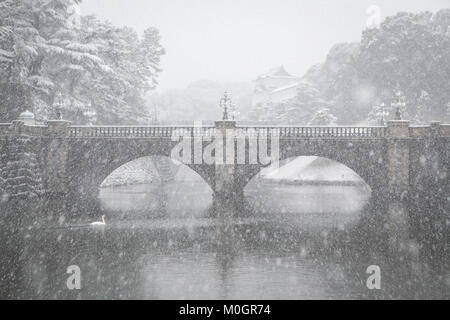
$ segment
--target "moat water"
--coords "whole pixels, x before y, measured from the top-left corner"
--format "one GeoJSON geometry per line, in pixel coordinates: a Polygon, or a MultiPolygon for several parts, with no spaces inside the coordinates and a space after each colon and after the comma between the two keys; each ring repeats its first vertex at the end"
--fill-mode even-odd
{"type": "Polygon", "coordinates": [[[246,201],[253,210],[228,218],[216,218],[211,215],[211,190],[203,183],[176,182],[163,185],[155,184],[103,188],[100,193],[101,210],[89,214],[99,220],[103,213],[106,217],[106,225],[93,227],[89,218],[83,223],[77,222],[11,231],[5,224],[1,227],[0,298],[17,299],[277,299],[363,299],[450,298],[450,274],[447,246],[426,248],[415,241],[409,242],[405,254],[390,251],[383,225],[383,210],[371,201],[369,190],[359,186],[303,186],[254,183],[246,188],[246,201]],[[80,290],[68,290],[67,285],[67,267],[77,265],[81,271],[80,290]],[[380,289],[369,289],[365,283],[369,275],[365,271],[370,264],[380,266],[380,289]]]}

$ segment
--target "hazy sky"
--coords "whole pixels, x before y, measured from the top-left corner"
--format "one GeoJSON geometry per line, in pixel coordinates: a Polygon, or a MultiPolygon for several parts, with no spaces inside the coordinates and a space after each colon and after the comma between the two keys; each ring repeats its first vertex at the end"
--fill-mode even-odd
{"type": "Polygon", "coordinates": [[[425,10],[436,11],[450,6],[449,0],[276,0],[83,0],[81,7],[81,14],[97,14],[100,18],[108,20],[117,25],[128,25],[140,31],[149,26],[155,26],[160,30],[163,44],[167,52],[162,59],[163,72],[159,76],[160,89],[175,87],[184,87],[192,81],[203,79],[222,81],[247,81],[252,80],[268,69],[283,64],[291,74],[301,75],[312,65],[324,60],[328,51],[334,43],[358,41],[369,16],[367,10],[372,4],[379,7],[382,18],[400,11],[411,11],[415,12],[425,10]]]}

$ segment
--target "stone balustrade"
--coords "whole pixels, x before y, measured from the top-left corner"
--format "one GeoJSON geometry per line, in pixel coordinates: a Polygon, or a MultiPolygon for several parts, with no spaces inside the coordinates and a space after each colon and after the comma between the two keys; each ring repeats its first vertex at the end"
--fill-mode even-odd
{"type": "MultiPolygon", "coordinates": [[[[161,126],[70,126],[69,131],[69,137],[112,137],[116,138],[129,137],[135,138],[144,137],[159,137],[161,138],[175,136],[194,136],[211,137],[217,132],[215,127],[183,127],[161,126]]],[[[249,136],[264,136],[269,135],[289,138],[313,138],[317,137],[330,138],[353,137],[364,137],[377,138],[384,137],[385,133],[385,127],[352,127],[348,126],[332,127],[325,126],[317,127],[296,127],[292,126],[288,127],[275,126],[265,127],[260,126],[242,127],[237,126],[233,129],[236,135],[249,136]]]]}
{"type": "Polygon", "coordinates": [[[169,138],[173,136],[212,136],[215,132],[215,127],[198,127],[188,126],[184,127],[166,126],[69,126],[69,137],[78,138],[98,138],[102,137],[117,138],[145,138],[150,137],[165,138],[169,138]]]}
{"type": "Polygon", "coordinates": [[[355,137],[359,137],[363,138],[367,137],[374,138],[384,137],[386,127],[376,127],[360,126],[356,127],[350,126],[304,126],[300,127],[294,126],[279,126],[261,127],[255,126],[245,128],[237,127],[238,130],[244,130],[243,134],[250,136],[267,135],[278,136],[282,138],[332,138],[355,137]]]}
{"type": "MultiPolygon", "coordinates": [[[[62,132],[66,137],[75,138],[169,138],[173,136],[190,136],[213,137],[217,132],[216,126],[187,126],[165,125],[133,126],[71,126],[69,121],[50,121],[45,125],[27,125],[19,121],[13,121],[13,123],[0,123],[0,135],[24,135],[37,136],[60,135],[62,132]]],[[[388,126],[273,126],[255,126],[239,126],[233,127],[234,134],[238,136],[242,135],[247,137],[258,136],[277,136],[281,138],[382,138],[393,135],[388,126]]],[[[450,136],[450,124],[441,124],[434,122],[429,125],[418,125],[412,126],[405,120],[405,125],[408,129],[407,135],[411,138],[423,138],[435,134],[447,137],[450,136]]]]}

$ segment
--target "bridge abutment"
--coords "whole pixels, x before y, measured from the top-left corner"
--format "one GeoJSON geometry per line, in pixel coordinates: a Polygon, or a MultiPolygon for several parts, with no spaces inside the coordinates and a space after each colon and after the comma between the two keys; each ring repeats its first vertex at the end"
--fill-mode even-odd
{"type": "Polygon", "coordinates": [[[213,203],[214,207],[218,213],[223,212],[227,212],[227,214],[232,215],[236,212],[237,209],[242,209],[244,205],[244,190],[237,182],[238,178],[236,174],[236,169],[234,165],[216,165],[215,172],[215,177],[216,179],[213,197],[213,203]]]}
{"type": "Polygon", "coordinates": [[[224,121],[216,121],[215,124],[216,128],[220,133],[223,140],[223,145],[222,159],[217,158],[220,154],[216,154],[214,193],[213,196],[213,204],[216,212],[220,215],[234,215],[237,209],[242,208],[244,204],[244,192],[242,187],[237,183],[239,178],[238,173],[237,166],[235,162],[235,154],[234,135],[230,135],[236,127],[236,122],[232,120],[226,120],[224,121]]]}
{"type": "Polygon", "coordinates": [[[450,142],[445,137],[450,134],[450,125],[441,125],[438,121],[430,122],[430,126],[420,128],[413,128],[413,138],[411,150],[410,203],[409,209],[413,222],[412,226],[417,234],[420,235],[420,241],[433,251],[444,243],[449,243],[450,201],[450,183],[449,179],[450,159],[450,142]]]}
{"type": "Polygon", "coordinates": [[[409,121],[398,120],[388,121],[387,134],[387,167],[388,191],[390,197],[396,200],[400,200],[407,199],[409,187],[409,121]]]}
{"type": "Polygon", "coordinates": [[[61,120],[50,120],[46,123],[48,125],[46,134],[47,140],[46,148],[44,150],[45,155],[44,156],[45,165],[46,187],[47,192],[51,195],[64,195],[68,193],[67,165],[68,163],[68,151],[69,143],[67,139],[69,132],[69,127],[71,123],[69,121],[61,120]]]}
{"type": "Polygon", "coordinates": [[[387,227],[389,238],[389,244],[390,248],[396,251],[406,249],[409,239],[409,218],[408,211],[405,209],[407,204],[409,188],[410,155],[409,126],[409,121],[401,120],[388,121],[387,130],[387,164],[388,194],[387,227]]]}

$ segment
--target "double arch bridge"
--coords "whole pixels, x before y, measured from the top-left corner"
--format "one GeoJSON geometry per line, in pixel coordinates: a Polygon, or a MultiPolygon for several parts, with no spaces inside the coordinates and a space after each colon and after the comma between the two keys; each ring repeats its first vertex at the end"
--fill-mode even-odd
{"type": "MultiPolygon", "coordinates": [[[[239,206],[243,200],[243,190],[248,181],[269,163],[256,163],[249,161],[249,148],[252,135],[267,136],[270,144],[275,136],[278,142],[277,156],[272,161],[301,156],[320,156],[340,162],[355,171],[371,188],[373,197],[384,199],[405,199],[413,197],[432,196],[448,202],[443,195],[448,194],[448,182],[450,131],[450,125],[433,122],[425,126],[411,126],[409,122],[404,120],[389,121],[386,126],[272,126],[240,125],[233,121],[218,121],[209,126],[178,126],[174,125],[146,126],[77,126],[63,120],[50,120],[44,125],[28,125],[20,121],[0,125],[0,139],[3,153],[7,153],[8,145],[16,139],[26,136],[33,142],[22,146],[26,151],[35,152],[42,173],[44,188],[49,195],[61,194],[67,199],[86,199],[96,197],[101,182],[118,167],[137,158],[148,156],[173,156],[173,150],[179,143],[173,136],[181,132],[188,137],[199,140],[202,151],[207,149],[212,136],[218,133],[243,132],[246,136],[244,144],[246,155],[244,162],[224,163],[191,162],[186,164],[206,181],[213,191],[215,203],[222,205],[239,206]],[[269,131],[276,135],[268,136],[269,131]]],[[[226,153],[226,138],[221,150],[226,153]]]]}

